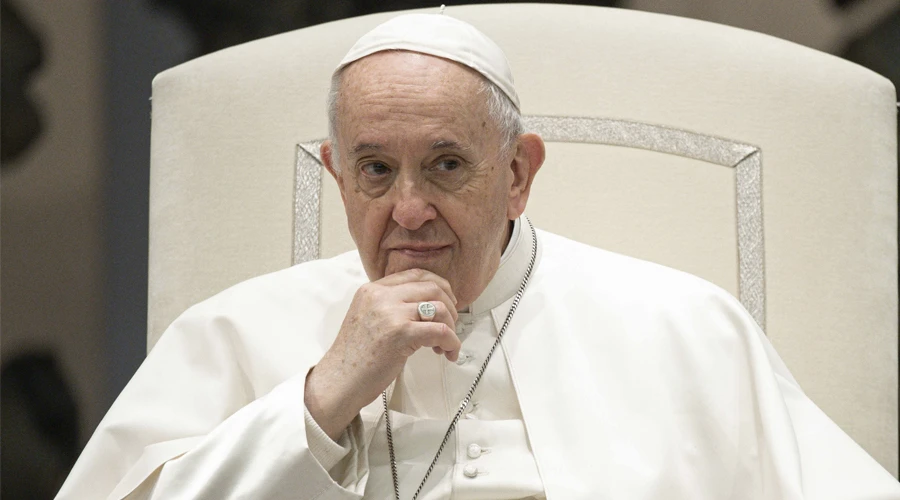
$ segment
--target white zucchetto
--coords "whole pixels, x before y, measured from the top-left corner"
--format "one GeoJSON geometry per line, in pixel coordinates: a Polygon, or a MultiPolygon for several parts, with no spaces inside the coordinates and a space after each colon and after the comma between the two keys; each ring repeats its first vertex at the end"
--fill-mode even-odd
{"type": "Polygon", "coordinates": [[[518,110],[519,101],[509,63],[503,51],[496,43],[470,24],[442,14],[406,14],[394,18],[376,27],[361,37],[354,45],[336,68],[335,73],[351,63],[374,53],[389,50],[404,50],[431,55],[454,61],[473,69],[498,86],[509,97],[518,110]]]}

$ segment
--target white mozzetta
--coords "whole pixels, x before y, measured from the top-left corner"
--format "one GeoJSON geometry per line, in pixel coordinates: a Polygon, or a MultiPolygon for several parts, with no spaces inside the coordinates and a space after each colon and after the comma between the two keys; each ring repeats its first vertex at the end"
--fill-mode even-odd
{"type": "MultiPolygon", "coordinates": [[[[496,468],[501,479],[508,471],[490,455],[507,453],[526,484],[538,485],[527,464],[530,449],[546,497],[555,500],[610,498],[692,500],[732,498],[900,498],[900,485],[807,399],[754,321],[730,294],[692,275],[594,248],[539,230],[540,260],[503,342],[503,354],[484,383],[499,382],[498,387],[480,386],[492,396],[474,409],[475,418],[462,420],[448,473],[461,498],[497,498],[496,492],[479,490],[474,486],[496,468]],[[470,443],[484,444],[493,451],[473,461],[466,456],[470,443]]],[[[389,488],[380,399],[365,408],[347,433],[350,450],[334,480],[309,449],[302,401],[305,375],[332,343],[357,288],[366,281],[357,253],[352,252],[328,260],[314,261],[247,281],[189,309],[169,328],[93,435],[58,498],[122,498],[134,490],[152,498],[197,498],[338,499],[385,498],[389,488]]],[[[417,461],[430,459],[433,447],[412,436],[429,434],[427,427],[444,428],[460,368],[427,352],[417,356],[391,395],[393,409],[410,420],[395,419],[404,484],[418,482],[417,461]],[[419,375],[446,377],[445,393],[425,393],[414,385],[419,375]]],[[[516,254],[531,250],[520,243],[476,305],[491,314],[472,313],[472,335],[493,330],[511,305],[501,285],[516,254]]],[[[480,345],[465,346],[479,357],[480,345]]]]}

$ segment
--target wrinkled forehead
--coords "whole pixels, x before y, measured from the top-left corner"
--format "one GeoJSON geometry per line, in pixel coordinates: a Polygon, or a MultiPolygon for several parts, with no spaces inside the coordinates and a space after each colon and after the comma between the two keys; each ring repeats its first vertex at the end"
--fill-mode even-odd
{"type": "Polygon", "coordinates": [[[471,138],[470,129],[482,127],[488,120],[488,111],[483,91],[486,85],[485,80],[481,75],[460,64],[432,56],[405,51],[380,52],[359,60],[346,68],[341,82],[340,95],[336,111],[341,135],[352,142],[358,136],[403,134],[408,137],[428,135],[436,130],[452,135],[471,138]],[[406,124],[416,124],[411,130],[406,124]]]}

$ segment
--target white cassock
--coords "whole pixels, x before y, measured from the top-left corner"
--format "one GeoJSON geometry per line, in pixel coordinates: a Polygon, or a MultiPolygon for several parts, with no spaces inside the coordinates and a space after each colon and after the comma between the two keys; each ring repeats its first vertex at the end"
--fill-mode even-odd
{"type": "MultiPolygon", "coordinates": [[[[474,404],[448,444],[420,498],[487,499],[547,498],[553,500],[586,499],[900,499],[899,483],[836,426],[803,393],[753,320],[732,296],[708,282],[676,270],[610,253],[538,230],[538,262],[525,295],[473,398],[474,404]]],[[[387,499],[394,497],[380,398],[365,408],[336,444],[323,434],[304,409],[305,375],[331,345],[357,288],[367,280],[356,251],[330,259],[306,263],[242,283],[187,310],[165,333],[94,433],[58,497],[64,499],[113,498],[387,499]]],[[[520,218],[496,276],[459,322],[463,362],[454,364],[424,348],[411,357],[391,392],[390,402],[402,499],[411,497],[507,313],[531,255],[531,229],[520,218]]]]}

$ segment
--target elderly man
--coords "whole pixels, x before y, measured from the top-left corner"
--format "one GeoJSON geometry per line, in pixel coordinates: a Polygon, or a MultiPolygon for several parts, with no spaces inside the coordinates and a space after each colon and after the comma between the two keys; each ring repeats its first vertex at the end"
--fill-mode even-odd
{"type": "Polygon", "coordinates": [[[512,78],[502,51],[475,28],[446,16],[412,15],[395,18],[361,38],[335,72],[329,104],[331,139],[322,146],[322,159],[339,186],[357,252],[304,264],[240,284],[188,310],[170,327],[100,425],[58,498],[526,499],[900,498],[899,485],[807,399],[750,317],[730,295],[696,277],[582,245],[534,228],[523,214],[532,184],[545,156],[541,138],[523,132],[512,78]]]}

